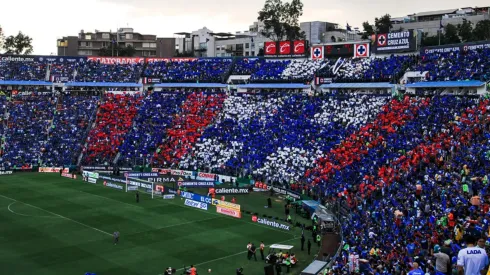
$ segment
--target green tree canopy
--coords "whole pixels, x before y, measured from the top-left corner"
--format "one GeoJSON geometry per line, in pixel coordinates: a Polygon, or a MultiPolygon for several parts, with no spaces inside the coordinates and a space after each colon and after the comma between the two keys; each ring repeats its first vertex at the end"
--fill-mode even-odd
{"type": "Polygon", "coordinates": [[[386,14],[380,18],[375,18],[375,26],[377,33],[389,33],[392,27],[393,27],[391,21],[391,16],[388,14],[386,14]]]}
{"type": "Polygon", "coordinates": [[[260,33],[264,36],[274,41],[291,40],[295,40],[304,38],[304,34],[299,27],[299,18],[303,13],[303,3],[299,0],[293,0],[290,2],[282,2],[282,0],[266,0],[263,8],[259,13],[258,19],[264,23],[264,30],[260,33]]]}
{"type": "Polygon", "coordinates": [[[29,36],[25,35],[21,32],[20,32],[15,36],[11,35],[6,38],[3,47],[6,52],[5,51],[6,54],[27,55],[32,53],[33,51],[32,40],[29,36]]]}
{"type": "Polygon", "coordinates": [[[136,54],[136,50],[133,46],[129,45],[125,46],[114,44],[115,45],[110,45],[99,50],[99,56],[113,56],[128,57],[132,57],[136,54]]]}

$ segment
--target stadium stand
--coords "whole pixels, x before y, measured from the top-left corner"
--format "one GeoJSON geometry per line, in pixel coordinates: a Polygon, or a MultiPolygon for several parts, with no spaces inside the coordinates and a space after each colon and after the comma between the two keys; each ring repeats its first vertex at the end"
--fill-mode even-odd
{"type": "Polygon", "coordinates": [[[0,59],[0,80],[7,80],[30,81],[42,81],[46,80],[47,66],[46,62],[37,61],[27,62],[18,62],[0,59]]]}
{"type": "MultiPolygon", "coordinates": [[[[138,94],[121,94],[123,87],[99,97],[65,95],[61,96],[43,95],[35,87],[26,95],[0,96],[0,119],[5,115],[1,135],[0,165],[11,167],[40,164],[63,165],[75,163],[82,152],[84,164],[107,164],[118,160],[120,165],[134,165],[137,158],[156,167],[174,167],[243,176],[293,189],[302,189],[315,200],[335,203],[347,209],[342,225],[343,239],[341,253],[334,260],[334,268],[338,274],[349,271],[348,260],[351,253],[357,253],[362,260],[360,273],[383,274],[401,274],[410,270],[415,262],[425,269],[435,268],[431,252],[438,244],[454,263],[458,252],[464,246],[463,233],[484,239],[490,248],[490,234],[488,171],[490,167],[490,121],[488,115],[490,100],[483,96],[455,95],[425,90],[415,95],[390,96],[333,93],[325,95],[297,92],[256,90],[252,93],[232,93],[208,90],[148,92],[145,96],[138,94]]],[[[337,82],[396,82],[408,70],[426,72],[428,81],[489,80],[490,66],[488,48],[473,51],[393,56],[382,58],[328,60],[319,62],[290,60],[240,59],[235,60],[214,58],[185,61],[161,61],[148,64],[125,64],[105,65],[91,61],[77,65],[54,63],[48,73],[85,82],[110,82],[137,83],[141,76],[159,78],[164,82],[222,82],[228,73],[251,75],[251,82],[288,82],[309,83],[314,75],[333,78],[337,82]]],[[[42,62],[18,62],[0,61],[0,78],[26,81],[45,80],[47,66],[42,62]]]]}
{"type": "Polygon", "coordinates": [[[181,82],[221,83],[225,81],[224,76],[230,71],[232,63],[232,59],[212,58],[207,59],[198,59],[186,61],[159,61],[148,63],[144,73],[144,77],[160,78],[164,82],[182,83],[181,82]]]}
{"type": "Polygon", "coordinates": [[[212,92],[203,91],[199,92],[194,92],[188,95],[182,106],[180,113],[173,118],[172,127],[167,130],[167,137],[158,148],[153,157],[153,162],[164,166],[177,164],[193,146],[202,134],[205,128],[211,124],[216,116],[221,110],[223,102],[226,98],[225,94],[221,92],[212,92]]]}
{"type": "Polygon", "coordinates": [[[86,138],[89,128],[94,121],[97,107],[98,97],[88,96],[75,96],[65,95],[57,105],[54,111],[54,119],[52,124],[48,131],[48,141],[44,147],[42,158],[43,164],[52,167],[59,167],[73,165],[77,165],[77,160],[82,150],[82,141],[86,138]]]}
{"type": "Polygon", "coordinates": [[[174,92],[165,91],[163,92],[154,92],[147,96],[143,101],[134,120],[134,124],[130,132],[128,133],[124,142],[120,148],[121,157],[118,163],[123,166],[134,164],[136,159],[142,161],[137,163],[148,163],[151,157],[156,150],[157,146],[167,137],[167,131],[172,124],[174,117],[179,114],[182,103],[186,97],[186,93],[178,91],[174,92]]]}
{"type": "Polygon", "coordinates": [[[2,162],[6,163],[8,167],[20,167],[26,165],[38,165],[41,161],[41,155],[48,137],[48,129],[51,125],[53,118],[53,112],[55,108],[57,99],[50,95],[46,96],[34,93],[26,96],[20,95],[13,98],[7,104],[9,114],[7,120],[7,127],[5,130],[5,151],[2,162]]]}
{"type": "Polygon", "coordinates": [[[137,109],[141,102],[142,96],[137,93],[132,95],[126,94],[115,94],[109,93],[104,96],[103,101],[100,105],[96,118],[95,125],[90,132],[87,138],[87,147],[85,151],[85,157],[83,161],[84,164],[101,164],[112,163],[117,155],[119,148],[123,141],[127,133],[133,125],[133,119],[137,113],[137,109]]]}
{"type": "Polygon", "coordinates": [[[89,60],[85,62],[79,62],[76,69],[77,70],[75,78],[75,81],[82,82],[107,82],[130,83],[136,83],[140,80],[144,64],[139,63],[121,64],[103,64],[98,61],[89,60]]]}
{"type": "Polygon", "coordinates": [[[411,67],[413,70],[423,72],[428,71],[427,80],[432,81],[480,80],[482,81],[486,81],[490,80],[490,48],[485,48],[480,50],[458,51],[443,53],[437,53],[423,54],[420,58],[420,62],[411,67]]]}
{"type": "Polygon", "coordinates": [[[333,78],[335,82],[341,82],[345,83],[354,82],[392,82],[400,78],[408,68],[417,62],[417,56],[407,55],[398,55],[384,58],[374,58],[376,57],[361,59],[345,58],[341,58],[336,61],[330,60],[327,66],[322,67],[317,73],[316,75],[320,77],[326,77],[333,78]]]}

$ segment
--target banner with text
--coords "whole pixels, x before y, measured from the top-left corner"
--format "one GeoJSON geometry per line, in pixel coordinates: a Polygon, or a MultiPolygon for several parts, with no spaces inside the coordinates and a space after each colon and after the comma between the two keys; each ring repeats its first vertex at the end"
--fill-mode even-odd
{"type": "Polygon", "coordinates": [[[188,199],[186,199],[184,204],[187,206],[188,206],[204,210],[208,210],[208,204],[201,202],[196,201],[188,199]]]}
{"type": "Polygon", "coordinates": [[[381,54],[386,54],[402,52],[410,52],[416,50],[416,39],[412,31],[403,31],[399,32],[393,32],[382,34],[378,34],[375,36],[374,47],[374,52],[381,54]]]}
{"type": "Polygon", "coordinates": [[[94,61],[99,62],[102,64],[114,65],[115,64],[131,64],[144,63],[145,59],[140,57],[102,57],[90,56],[86,58],[89,61],[94,61]]]}
{"type": "Polygon", "coordinates": [[[233,217],[237,218],[241,218],[241,211],[239,210],[229,208],[220,206],[216,206],[217,213],[233,217]]]}
{"type": "Polygon", "coordinates": [[[464,51],[471,51],[479,49],[489,49],[490,47],[490,41],[481,41],[477,42],[472,42],[457,44],[439,46],[425,47],[421,49],[420,53],[422,54],[443,53],[453,52],[464,51]]]}

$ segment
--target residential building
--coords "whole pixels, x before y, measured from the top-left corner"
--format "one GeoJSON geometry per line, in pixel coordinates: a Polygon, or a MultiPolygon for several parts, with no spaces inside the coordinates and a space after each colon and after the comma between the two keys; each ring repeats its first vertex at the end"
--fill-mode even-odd
{"type": "Polygon", "coordinates": [[[478,7],[474,8],[467,7],[463,8],[459,8],[435,11],[420,12],[401,17],[390,18],[393,26],[392,30],[413,30],[428,33],[429,36],[433,36],[437,35],[440,29],[448,24],[457,25],[462,24],[465,19],[475,25],[480,21],[490,19],[489,14],[489,7],[478,7]]]}
{"type": "MultiPolygon", "coordinates": [[[[111,47],[117,45],[124,47],[130,45],[135,48],[136,52],[134,56],[147,57],[173,57],[175,54],[175,38],[159,38],[155,35],[149,35],[137,33],[131,28],[120,28],[117,32],[96,30],[93,32],[86,32],[82,29],[77,36],[67,36],[57,40],[58,56],[98,56],[100,52],[101,48],[111,47]]],[[[118,53],[116,49],[112,55],[117,57],[118,53]]]]}

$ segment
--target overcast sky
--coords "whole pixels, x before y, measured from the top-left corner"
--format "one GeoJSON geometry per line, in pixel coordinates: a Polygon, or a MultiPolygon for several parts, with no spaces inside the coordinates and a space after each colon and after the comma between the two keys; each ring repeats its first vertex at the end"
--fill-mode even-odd
{"type": "MultiPolygon", "coordinates": [[[[156,34],[160,37],[172,37],[175,32],[190,32],[205,26],[215,32],[231,32],[247,30],[249,25],[256,20],[259,11],[263,6],[265,0],[246,0],[242,1],[218,0],[88,0],[81,1],[67,0],[28,0],[18,1],[4,0],[1,5],[0,25],[6,35],[14,35],[20,30],[33,38],[34,54],[47,55],[56,52],[56,39],[69,35],[77,35],[80,30],[91,31],[97,30],[104,31],[115,30],[119,27],[132,27],[137,32],[145,34],[156,34]]],[[[471,0],[465,1],[455,0],[365,0],[303,0],[304,6],[304,13],[299,22],[312,21],[325,21],[337,23],[343,26],[348,22],[352,26],[361,28],[361,23],[367,20],[372,23],[375,17],[388,13],[393,17],[399,17],[418,12],[467,7],[484,6],[490,6],[489,0],[471,0]]]]}

